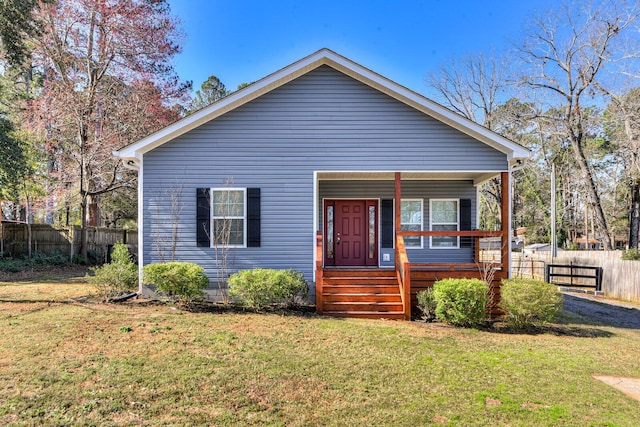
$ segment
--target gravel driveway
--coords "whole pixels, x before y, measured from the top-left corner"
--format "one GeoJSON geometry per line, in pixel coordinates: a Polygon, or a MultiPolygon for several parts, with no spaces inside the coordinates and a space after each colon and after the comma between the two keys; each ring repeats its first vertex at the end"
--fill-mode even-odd
{"type": "Polygon", "coordinates": [[[613,301],[591,296],[566,293],[564,295],[564,310],[590,318],[596,323],[616,327],[634,329],[640,329],[640,307],[630,304],[613,301]]]}

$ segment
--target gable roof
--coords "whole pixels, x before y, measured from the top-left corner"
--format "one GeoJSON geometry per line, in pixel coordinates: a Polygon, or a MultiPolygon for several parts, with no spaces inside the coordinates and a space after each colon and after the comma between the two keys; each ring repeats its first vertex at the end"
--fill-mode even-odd
{"type": "Polygon", "coordinates": [[[263,95],[323,65],[329,66],[416,109],[482,142],[507,155],[511,166],[529,157],[529,150],[522,146],[454,112],[435,102],[388,79],[330,50],[325,48],[282,69],[178,121],[152,134],[113,153],[129,163],[138,163],[143,154],[197,127],[263,95]]]}

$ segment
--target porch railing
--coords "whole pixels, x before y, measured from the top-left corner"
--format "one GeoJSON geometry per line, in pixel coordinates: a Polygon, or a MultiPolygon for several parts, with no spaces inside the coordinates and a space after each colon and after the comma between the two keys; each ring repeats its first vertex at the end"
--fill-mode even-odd
{"type": "Polygon", "coordinates": [[[395,266],[404,309],[405,319],[411,320],[411,272],[412,268],[446,270],[452,271],[461,270],[478,269],[482,264],[480,257],[480,238],[501,237],[501,259],[499,263],[492,262],[492,268],[500,269],[504,270],[508,262],[506,256],[508,256],[508,242],[503,231],[485,231],[476,230],[472,231],[397,231],[395,251],[395,266]],[[404,236],[431,237],[431,236],[448,237],[465,237],[474,239],[474,255],[473,262],[469,263],[413,263],[409,261],[404,240],[404,236]]]}
{"type": "MultiPolygon", "coordinates": [[[[397,233],[397,237],[404,241],[403,237],[407,236],[422,237],[465,237],[474,239],[474,253],[473,262],[469,263],[412,263],[411,265],[415,267],[430,267],[447,268],[452,270],[459,269],[466,269],[472,267],[477,267],[480,262],[480,238],[503,237],[503,231],[493,231],[473,230],[471,231],[401,231],[397,233]]],[[[505,255],[508,255],[508,242],[503,238],[501,242],[501,259],[500,263],[492,263],[498,268],[502,268],[505,264],[505,255]]]]}

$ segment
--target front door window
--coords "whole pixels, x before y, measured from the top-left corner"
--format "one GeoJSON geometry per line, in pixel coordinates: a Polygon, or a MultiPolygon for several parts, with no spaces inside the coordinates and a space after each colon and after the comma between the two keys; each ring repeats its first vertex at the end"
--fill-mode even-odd
{"type": "Polygon", "coordinates": [[[372,204],[368,204],[368,242],[369,246],[368,251],[368,258],[371,259],[375,258],[377,251],[376,239],[377,225],[376,210],[376,206],[372,204]]]}
{"type": "Polygon", "coordinates": [[[334,240],[334,205],[327,205],[326,210],[326,236],[325,240],[326,242],[326,258],[333,260],[335,255],[334,240]]]}

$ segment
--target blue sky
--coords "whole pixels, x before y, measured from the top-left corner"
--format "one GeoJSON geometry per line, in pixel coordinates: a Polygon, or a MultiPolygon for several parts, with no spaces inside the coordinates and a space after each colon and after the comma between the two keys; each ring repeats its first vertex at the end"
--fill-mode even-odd
{"type": "Polygon", "coordinates": [[[215,75],[230,89],[235,90],[239,83],[257,80],[324,47],[328,48],[419,93],[430,95],[424,82],[425,76],[453,58],[480,52],[501,51],[522,39],[525,25],[530,15],[545,11],[557,4],[558,0],[359,0],[296,1],[292,0],[260,1],[231,0],[169,0],[173,14],[180,18],[185,36],[183,52],[174,61],[180,79],[193,81],[195,91],[209,75],[215,75]]]}

